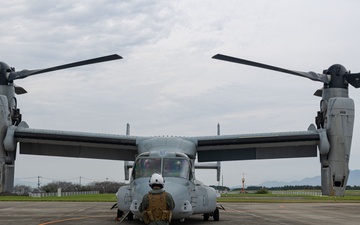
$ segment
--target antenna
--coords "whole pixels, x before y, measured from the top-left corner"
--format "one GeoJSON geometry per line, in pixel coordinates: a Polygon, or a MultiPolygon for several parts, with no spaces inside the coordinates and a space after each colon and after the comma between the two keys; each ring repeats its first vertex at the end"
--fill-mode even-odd
{"type": "Polygon", "coordinates": [[[126,135],[130,135],[130,125],[131,124],[127,123],[126,128],[126,135]]]}
{"type": "MultiPolygon", "coordinates": [[[[217,176],[218,186],[220,186],[220,175],[221,171],[220,173],[221,162],[219,161],[217,162],[217,166],[219,169],[217,171],[217,176]]],[[[217,127],[217,134],[219,137],[220,133],[220,125],[218,122],[217,127]]],[[[222,186],[223,188],[223,185],[222,186]]]]}
{"type": "MultiPolygon", "coordinates": [[[[132,167],[129,167],[129,161],[124,161],[124,180],[129,180],[129,169],[132,167]]],[[[130,125],[131,124],[127,123],[126,128],[126,135],[130,135],[130,125]]]]}

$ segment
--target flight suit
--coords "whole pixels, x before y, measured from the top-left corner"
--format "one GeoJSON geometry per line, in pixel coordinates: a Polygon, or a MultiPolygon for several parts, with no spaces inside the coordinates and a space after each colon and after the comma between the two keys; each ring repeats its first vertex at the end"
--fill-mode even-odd
{"type": "Polygon", "coordinates": [[[144,196],[141,204],[140,205],[139,209],[143,214],[144,222],[150,225],[168,225],[171,218],[171,212],[175,206],[174,200],[170,194],[161,189],[156,189],[148,191],[150,192],[144,196]]]}

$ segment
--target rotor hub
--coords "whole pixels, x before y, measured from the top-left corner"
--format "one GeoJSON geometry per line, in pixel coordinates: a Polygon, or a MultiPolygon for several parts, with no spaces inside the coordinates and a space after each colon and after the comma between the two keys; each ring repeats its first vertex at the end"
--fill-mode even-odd
{"type": "Polygon", "coordinates": [[[344,75],[349,73],[344,66],[343,66],[339,64],[335,64],[331,66],[328,69],[323,71],[324,74],[332,76],[331,77],[329,84],[325,84],[326,87],[335,88],[343,88],[347,89],[348,87],[348,83],[345,78],[344,80],[344,75]]]}
{"type": "Polygon", "coordinates": [[[7,85],[8,83],[8,81],[7,80],[9,75],[12,70],[11,69],[6,63],[2,62],[0,62],[0,85],[7,85]]]}

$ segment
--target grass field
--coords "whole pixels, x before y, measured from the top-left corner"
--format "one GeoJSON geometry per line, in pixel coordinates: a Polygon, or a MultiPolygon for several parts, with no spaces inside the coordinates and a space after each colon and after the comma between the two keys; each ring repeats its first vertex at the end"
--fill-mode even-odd
{"type": "MultiPolygon", "coordinates": [[[[298,202],[296,203],[302,202],[306,203],[307,202],[360,202],[360,191],[347,191],[347,195],[344,197],[318,196],[302,195],[298,195],[286,194],[241,194],[235,193],[223,194],[222,197],[218,198],[218,202],[244,202],[242,203],[251,202],[267,203],[276,202],[298,202]]],[[[56,201],[79,202],[116,202],[116,198],[115,194],[98,194],[94,195],[79,195],[75,196],[53,197],[49,197],[37,198],[25,196],[0,196],[0,201],[56,201]]]]}

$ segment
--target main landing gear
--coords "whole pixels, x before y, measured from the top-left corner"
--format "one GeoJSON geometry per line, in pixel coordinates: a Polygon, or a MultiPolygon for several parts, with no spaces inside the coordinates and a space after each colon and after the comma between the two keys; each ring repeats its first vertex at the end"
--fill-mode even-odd
{"type": "Polygon", "coordinates": [[[203,217],[204,221],[208,221],[210,216],[212,216],[214,220],[215,221],[219,221],[220,216],[219,213],[219,208],[217,208],[213,211],[215,212],[209,213],[207,213],[203,214],[203,217]]]}

